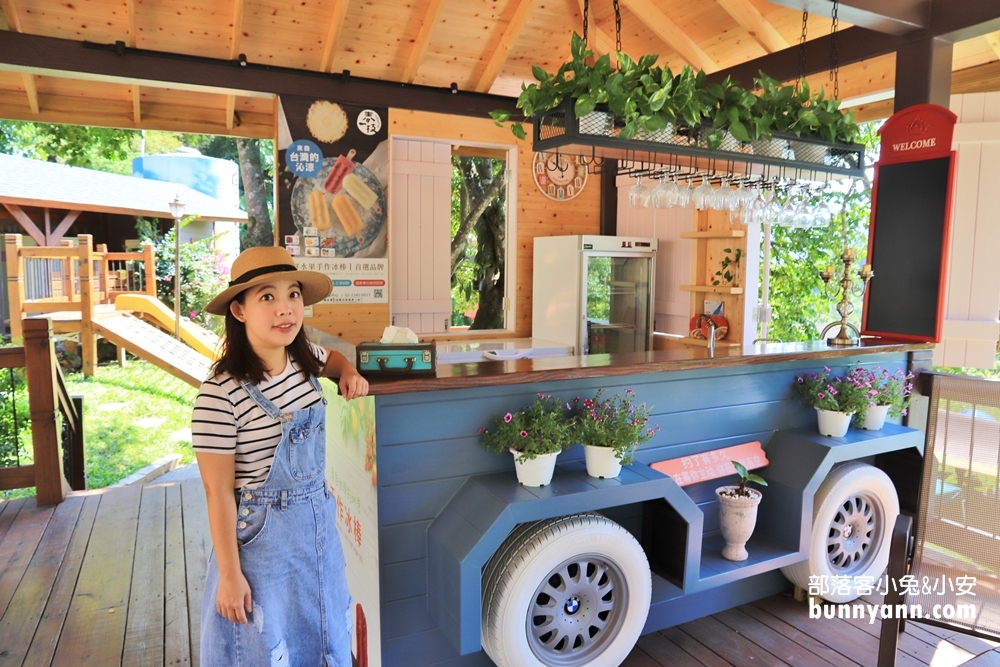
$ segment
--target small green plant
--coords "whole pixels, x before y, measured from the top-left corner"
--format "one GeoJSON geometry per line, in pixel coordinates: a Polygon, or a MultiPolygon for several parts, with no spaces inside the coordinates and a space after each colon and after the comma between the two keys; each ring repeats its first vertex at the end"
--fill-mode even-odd
{"type": "Polygon", "coordinates": [[[633,403],[635,393],[630,389],[625,389],[624,396],[617,394],[609,398],[603,398],[604,388],[598,390],[593,399],[581,400],[575,397],[567,406],[573,411],[572,441],[591,446],[609,447],[614,449],[616,458],[625,466],[634,461],[634,453],[637,447],[650,439],[659,430],[659,426],[652,427],[648,426],[650,410],[645,403],[637,404],[633,403]]]}
{"type": "Polygon", "coordinates": [[[556,453],[568,446],[571,442],[571,421],[569,413],[560,402],[550,395],[539,393],[535,401],[520,410],[505,413],[502,417],[493,417],[491,430],[484,427],[479,430],[484,448],[497,453],[512,450],[519,453],[517,460],[522,463],[543,454],[556,453]]]}
{"type": "Polygon", "coordinates": [[[808,373],[796,376],[793,386],[797,399],[804,404],[823,410],[854,414],[859,413],[863,416],[869,407],[871,396],[867,387],[848,376],[829,376],[830,369],[825,366],[822,373],[808,373]]]}
{"type": "Polygon", "coordinates": [[[742,256],[742,250],[738,247],[733,254],[732,248],[726,248],[722,251],[727,254],[721,261],[721,269],[714,274],[719,277],[711,283],[716,286],[724,284],[727,285],[735,285],[739,275],[739,269],[742,256]]]}
{"type": "Polygon", "coordinates": [[[761,486],[767,486],[767,482],[762,478],[756,474],[750,473],[744,465],[737,461],[731,461],[741,480],[739,484],[734,491],[732,495],[747,497],[751,497],[749,483],[755,483],[761,486]]]}

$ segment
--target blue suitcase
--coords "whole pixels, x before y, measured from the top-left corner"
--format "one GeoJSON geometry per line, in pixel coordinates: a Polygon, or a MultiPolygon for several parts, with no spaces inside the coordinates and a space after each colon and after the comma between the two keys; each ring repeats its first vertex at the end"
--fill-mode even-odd
{"type": "Polygon", "coordinates": [[[436,366],[436,347],[434,343],[391,343],[367,342],[356,345],[356,367],[362,375],[380,377],[434,375],[436,366]]]}

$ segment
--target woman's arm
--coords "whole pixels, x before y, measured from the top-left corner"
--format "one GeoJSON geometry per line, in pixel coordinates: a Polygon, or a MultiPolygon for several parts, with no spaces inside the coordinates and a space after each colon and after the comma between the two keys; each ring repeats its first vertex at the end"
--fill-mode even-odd
{"type": "Polygon", "coordinates": [[[219,574],[219,587],[216,601],[218,613],[231,621],[246,624],[247,620],[246,613],[252,610],[251,590],[241,570],[236,535],[236,508],[234,496],[235,454],[212,454],[196,452],[200,472],[205,490],[210,528],[219,574]]]}
{"type": "Polygon", "coordinates": [[[327,349],[328,356],[325,365],[321,372],[322,376],[338,380],[341,395],[347,400],[367,395],[368,391],[368,382],[356,370],[343,354],[327,349]]]}

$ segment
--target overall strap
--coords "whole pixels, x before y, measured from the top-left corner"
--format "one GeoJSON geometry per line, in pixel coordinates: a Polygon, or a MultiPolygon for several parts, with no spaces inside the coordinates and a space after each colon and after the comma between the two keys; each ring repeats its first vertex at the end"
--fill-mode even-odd
{"type": "Polygon", "coordinates": [[[263,395],[256,385],[242,381],[241,386],[248,394],[255,403],[272,419],[277,420],[281,415],[280,411],[275,404],[263,395]]]}

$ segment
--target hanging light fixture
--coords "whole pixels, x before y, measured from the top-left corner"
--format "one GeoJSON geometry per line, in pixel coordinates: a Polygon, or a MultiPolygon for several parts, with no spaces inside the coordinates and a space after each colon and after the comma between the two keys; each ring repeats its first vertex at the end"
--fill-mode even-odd
{"type": "MultiPolygon", "coordinates": [[[[567,99],[554,109],[534,111],[533,130],[533,151],[577,156],[593,173],[601,173],[613,159],[617,173],[640,174],[707,174],[711,177],[737,174],[766,179],[822,181],[846,177],[864,178],[864,147],[859,144],[832,143],[817,137],[776,132],[769,137],[739,142],[727,129],[719,146],[710,150],[705,136],[714,128],[670,128],[651,132],[639,131],[635,137],[623,138],[611,111],[598,108],[578,118],[574,100],[567,99]]],[[[834,100],[839,92],[836,31],[838,26],[835,2],[832,29],[831,75],[834,79],[834,100]]],[[[800,76],[795,85],[797,91],[804,80],[808,13],[804,12],[800,42],[800,76]]],[[[614,0],[617,49],[621,50],[621,18],[618,0],[614,0]]],[[[589,0],[583,0],[583,43],[587,44],[589,25],[589,0]]]]}

